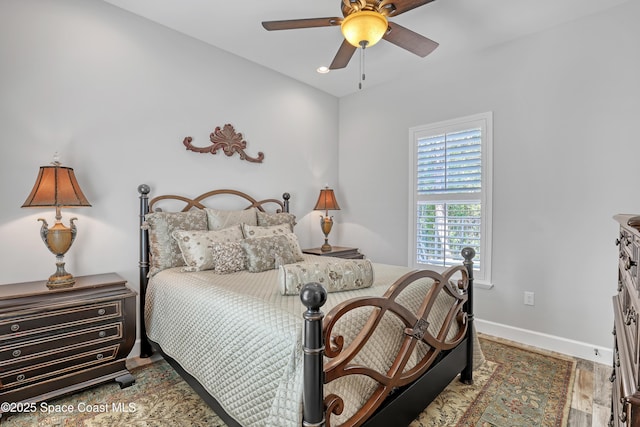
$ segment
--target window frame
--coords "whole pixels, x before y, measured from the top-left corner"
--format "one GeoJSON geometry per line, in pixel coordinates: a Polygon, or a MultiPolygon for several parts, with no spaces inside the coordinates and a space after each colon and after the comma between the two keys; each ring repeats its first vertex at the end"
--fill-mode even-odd
{"type": "MultiPolygon", "coordinates": [[[[492,287],[491,280],[492,238],[492,201],[493,151],[493,112],[486,112],[409,128],[409,171],[409,216],[408,239],[409,244],[408,253],[409,261],[408,265],[413,268],[424,268],[439,271],[444,271],[445,267],[431,264],[422,264],[417,262],[417,204],[421,199],[417,193],[417,161],[418,139],[429,137],[439,134],[457,132],[479,127],[481,131],[481,163],[482,171],[481,184],[482,188],[479,197],[471,197],[475,200],[480,200],[481,206],[481,239],[480,248],[482,256],[482,262],[479,269],[474,270],[475,285],[488,288],[492,287]]],[[[458,200],[470,200],[465,194],[453,194],[444,197],[438,196],[433,199],[434,203],[446,201],[451,202],[458,200]]]]}

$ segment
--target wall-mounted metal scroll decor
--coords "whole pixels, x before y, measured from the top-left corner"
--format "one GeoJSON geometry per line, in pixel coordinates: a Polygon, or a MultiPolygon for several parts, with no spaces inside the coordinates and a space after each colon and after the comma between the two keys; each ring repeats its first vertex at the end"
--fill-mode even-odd
{"type": "Polygon", "coordinates": [[[231,156],[235,153],[239,154],[241,160],[245,160],[256,163],[262,163],[264,156],[264,152],[258,152],[258,157],[252,157],[246,154],[245,151],[247,142],[243,138],[242,133],[237,133],[231,124],[225,124],[222,130],[218,125],[210,135],[210,140],[213,144],[208,147],[196,147],[191,144],[192,137],[187,137],[182,141],[187,150],[202,153],[210,153],[215,155],[220,148],[227,156],[231,156]]]}

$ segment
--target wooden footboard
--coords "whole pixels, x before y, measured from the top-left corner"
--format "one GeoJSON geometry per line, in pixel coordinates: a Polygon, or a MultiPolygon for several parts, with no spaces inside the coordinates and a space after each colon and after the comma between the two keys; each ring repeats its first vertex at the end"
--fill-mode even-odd
{"type": "Polygon", "coordinates": [[[461,381],[472,383],[473,340],[472,335],[472,305],[473,259],[475,252],[469,247],[462,251],[464,265],[450,268],[441,274],[431,271],[422,270],[409,273],[395,282],[382,297],[357,298],[349,300],[335,307],[324,317],[320,310],[326,299],[326,292],[322,286],[316,283],[304,285],[300,298],[308,310],[304,313],[305,325],[304,352],[304,426],[332,426],[332,415],[340,415],[344,409],[343,398],[332,393],[325,397],[324,385],[343,377],[351,375],[363,375],[372,379],[378,384],[366,402],[341,425],[346,426],[361,426],[366,420],[368,425],[388,425],[388,417],[382,416],[379,424],[375,420],[379,409],[384,403],[388,406],[390,394],[409,394],[403,399],[416,402],[412,405],[403,404],[401,414],[394,414],[394,425],[406,425],[425,408],[428,404],[457,374],[462,372],[461,381]],[[381,372],[366,366],[359,365],[353,361],[366,345],[386,313],[391,313],[399,319],[404,328],[404,338],[388,370],[381,372]],[[364,326],[353,340],[346,345],[342,336],[333,332],[338,321],[352,311],[363,307],[371,307],[371,312],[364,326]],[[413,312],[397,301],[399,295],[415,282],[426,278],[433,279],[433,284],[420,303],[417,311],[413,312]],[[444,319],[433,331],[430,327],[430,314],[440,294],[445,293],[452,301],[444,319]],[[435,364],[439,371],[432,374],[429,401],[421,394],[418,399],[410,395],[424,393],[424,388],[410,386],[424,377],[435,364]],[[414,352],[420,341],[428,346],[416,359],[414,352]],[[462,277],[453,285],[452,277],[456,274],[462,277]],[[404,421],[399,421],[398,416],[406,417],[404,421]]]}

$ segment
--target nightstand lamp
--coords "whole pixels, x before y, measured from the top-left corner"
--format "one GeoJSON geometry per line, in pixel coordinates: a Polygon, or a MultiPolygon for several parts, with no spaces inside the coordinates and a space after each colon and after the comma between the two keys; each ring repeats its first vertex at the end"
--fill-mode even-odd
{"type": "Polygon", "coordinates": [[[340,208],[335,197],[334,191],[326,186],[324,189],[320,190],[320,194],[314,210],[325,210],[325,217],[321,216],[321,222],[320,222],[322,231],[325,237],[325,241],[321,248],[321,252],[326,252],[331,251],[332,247],[328,242],[328,237],[333,225],[333,217],[329,217],[328,210],[340,210],[340,208]]]}
{"type": "Polygon", "coordinates": [[[50,229],[45,219],[38,218],[43,223],[40,231],[41,237],[47,247],[56,257],[57,271],[47,280],[47,285],[50,289],[74,286],[75,278],[65,270],[64,255],[70,248],[76,236],[76,227],[74,223],[77,218],[70,218],[70,228],[61,223],[61,207],[90,207],[90,204],[82,192],[78,184],[72,168],[62,166],[55,156],[52,166],[42,166],[32,190],[22,207],[30,207],[39,208],[56,207],[56,222],[50,229]]]}

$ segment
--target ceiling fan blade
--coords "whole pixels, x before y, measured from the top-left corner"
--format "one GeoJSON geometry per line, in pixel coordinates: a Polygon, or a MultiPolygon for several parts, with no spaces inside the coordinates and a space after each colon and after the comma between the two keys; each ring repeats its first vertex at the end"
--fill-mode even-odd
{"type": "Polygon", "coordinates": [[[268,21],[263,21],[262,24],[265,29],[270,31],[277,30],[297,29],[319,27],[333,26],[340,25],[343,19],[336,17],[327,17],[323,18],[298,19],[292,20],[268,21]]]}
{"type": "Polygon", "coordinates": [[[344,39],[340,47],[329,68],[330,70],[339,69],[346,67],[355,52],[357,48],[345,40],[344,39]]]}
{"type": "Polygon", "coordinates": [[[393,22],[388,22],[389,28],[390,30],[382,38],[421,57],[425,57],[438,47],[438,43],[398,24],[393,22]]]}
{"type": "Polygon", "coordinates": [[[384,13],[388,16],[396,16],[413,9],[427,4],[435,0],[383,0],[379,6],[379,10],[384,13]]]}

